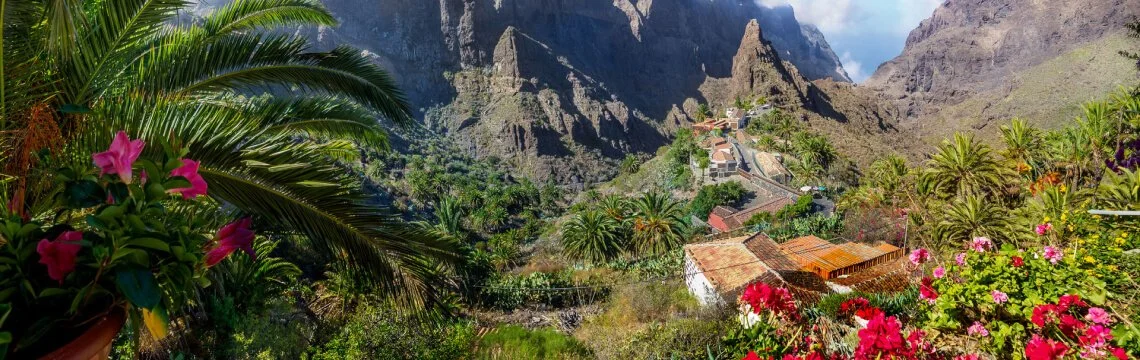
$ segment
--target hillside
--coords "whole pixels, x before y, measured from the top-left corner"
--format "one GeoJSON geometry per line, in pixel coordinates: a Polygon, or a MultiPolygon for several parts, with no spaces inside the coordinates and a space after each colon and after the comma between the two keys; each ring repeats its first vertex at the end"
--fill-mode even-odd
{"type": "Polygon", "coordinates": [[[997,125],[1013,117],[1031,118],[1035,126],[1055,127],[1072,118],[1079,104],[1127,82],[1118,74],[1127,73],[1128,61],[1116,55],[1116,51],[1127,48],[1123,38],[1124,23],[1140,13],[1140,0],[1104,0],[1092,2],[1077,2],[1057,0],[970,0],[946,2],[911,32],[901,55],[881,65],[862,86],[878,94],[899,111],[901,128],[929,141],[959,129],[973,129],[988,135],[997,134],[997,125]]]}

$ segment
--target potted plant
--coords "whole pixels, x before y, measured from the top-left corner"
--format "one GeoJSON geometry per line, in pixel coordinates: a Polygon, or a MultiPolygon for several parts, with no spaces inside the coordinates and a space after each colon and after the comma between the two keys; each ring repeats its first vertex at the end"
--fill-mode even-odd
{"type": "Polygon", "coordinates": [[[126,322],[138,337],[144,327],[150,335],[160,339],[166,335],[170,312],[187,307],[198,289],[207,285],[205,270],[239,248],[253,257],[251,245],[254,236],[248,218],[237,220],[213,232],[215,220],[192,216],[194,207],[217,206],[206,198],[207,184],[197,171],[199,163],[186,158],[187,152],[176,145],[161,144],[162,151],[149,151],[156,156],[141,158],[145,144],[120,131],[107,151],[92,155],[95,167],[61,168],[55,172],[55,187],[50,211],[21,216],[8,209],[0,209],[0,316],[0,357],[70,359],[106,359],[112,340],[126,322]]]}

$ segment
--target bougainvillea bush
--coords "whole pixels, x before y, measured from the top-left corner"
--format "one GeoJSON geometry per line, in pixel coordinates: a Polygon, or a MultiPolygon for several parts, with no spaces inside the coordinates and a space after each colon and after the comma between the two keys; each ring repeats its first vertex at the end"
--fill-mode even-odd
{"type": "MultiPolygon", "coordinates": [[[[1065,248],[1047,245],[1021,249],[1009,244],[997,250],[989,239],[979,237],[967,242],[964,250],[956,254],[944,265],[934,267],[929,276],[920,280],[921,303],[925,310],[921,325],[928,330],[949,335],[964,335],[976,343],[980,351],[1014,358],[1051,359],[1078,355],[1084,358],[1124,357],[1123,339],[1134,338],[1135,327],[1120,321],[1107,310],[1111,295],[1098,267],[1095,254],[1075,244],[1065,248]]],[[[1040,236],[1047,236],[1053,229],[1044,223],[1034,230],[1040,236]]]]}
{"type": "Polygon", "coordinates": [[[194,206],[218,206],[206,197],[208,185],[197,172],[198,164],[176,146],[161,143],[154,157],[141,157],[147,144],[119,132],[108,150],[91,156],[95,167],[61,168],[55,172],[54,204],[50,212],[37,215],[0,210],[0,319],[0,358],[7,354],[20,359],[45,353],[70,341],[94,321],[109,313],[124,311],[135,329],[146,328],[152,336],[160,338],[167,332],[168,314],[192,303],[198,289],[209,284],[204,275],[205,270],[239,249],[253,256],[252,243],[254,236],[248,218],[235,221],[216,230],[214,220],[194,218],[194,206]]]}

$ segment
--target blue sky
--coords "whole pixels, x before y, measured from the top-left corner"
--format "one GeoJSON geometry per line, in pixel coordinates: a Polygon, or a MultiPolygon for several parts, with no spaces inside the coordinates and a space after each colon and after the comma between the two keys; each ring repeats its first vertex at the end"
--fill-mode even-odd
{"type": "Polygon", "coordinates": [[[871,75],[880,64],[898,55],[904,46],[907,35],[924,19],[928,17],[944,0],[754,0],[763,6],[791,5],[795,11],[798,22],[814,24],[823,32],[836,54],[840,56],[845,69],[855,82],[861,82],[871,75]]]}

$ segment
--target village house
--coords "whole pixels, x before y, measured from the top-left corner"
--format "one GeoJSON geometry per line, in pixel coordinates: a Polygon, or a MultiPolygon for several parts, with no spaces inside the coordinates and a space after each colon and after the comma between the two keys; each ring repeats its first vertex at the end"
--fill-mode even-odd
{"type": "Polygon", "coordinates": [[[742,210],[738,210],[727,206],[716,206],[709,215],[707,222],[712,229],[717,232],[724,233],[731,232],[743,228],[745,223],[755,215],[761,213],[765,213],[774,214],[786,206],[795,203],[795,200],[785,197],[776,197],[759,204],[742,210]]]}
{"type": "Polygon", "coordinates": [[[739,157],[735,147],[722,137],[712,137],[703,142],[704,147],[708,150],[709,162],[706,169],[701,169],[695,158],[691,164],[696,172],[712,178],[721,178],[730,176],[736,173],[739,168],[739,157]]]}
{"type": "Polygon", "coordinates": [[[814,236],[801,237],[779,245],[766,235],[760,233],[752,235],[724,237],[701,243],[684,245],[684,273],[687,287],[702,305],[733,304],[746,286],[758,282],[789,289],[797,300],[810,303],[835,290],[827,281],[832,279],[847,280],[845,275],[867,273],[867,278],[860,278],[857,282],[847,281],[837,287],[860,288],[861,284],[873,282],[879,277],[892,278],[900,274],[898,262],[902,256],[903,250],[883,242],[874,246],[850,242],[836,245],[814,236]]]}
{"type": "Polygon", "coordinates": [[[811,272],[826,280],[848,275],[865,269],[897,259],[903,256],[903,250],[887,243],[879,243],[873,246],[860,243],[850,242],[836,245],[818,237],[809,235],[790,240],[780,245],[781,251],[791,259],[795,261],[803,271],[811,272]]]}
{"type": "Polygon", "coordinates": [[[694,135],[700,135],[709,133],[715,130],[719,130],[726,133],[742,129],[747,125],[747,121],[746,112],[736,108],[730,108],[725,111],[725,117],[720,117],[710,118],[693,125],[693,129],[694,135]]]}
{"type": "Polygon", "coordinates": [[[795,262],[783,255],[777,244],[764,234],[756,234],[748,236],[739,236],[684,246],[685,281],[690,291],[702,305],[725,304],[734,304],[745,287],[755,282],[763,282],[770,285],[790,288],[798,299],[815,299],[828,291],[826,285],[813,276],[804,276],[795,262]]]}
{"type": "Polygon", "coordinates": [[[756,152],[754,157],[756,170],[763,176],[769,179],[777,182],[781,184],[786,184],[791,180],[792,176],[790,172],[782,165],[782,159],[780,154],[771,152],[756,152]]]}

